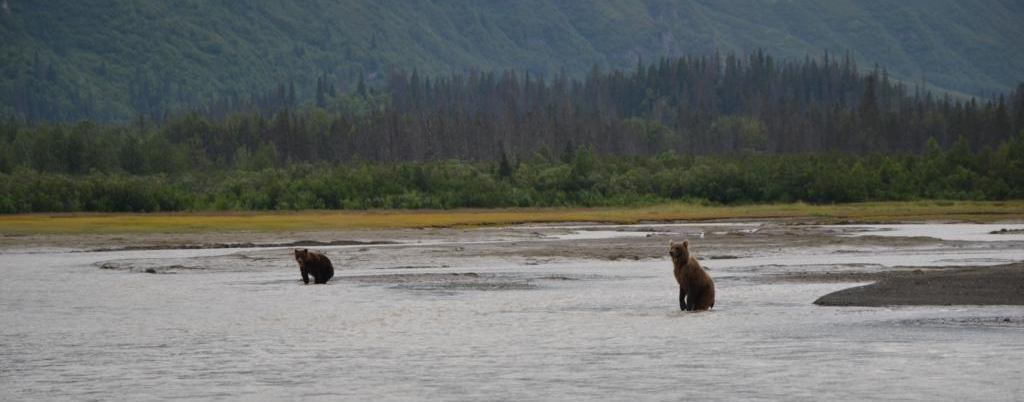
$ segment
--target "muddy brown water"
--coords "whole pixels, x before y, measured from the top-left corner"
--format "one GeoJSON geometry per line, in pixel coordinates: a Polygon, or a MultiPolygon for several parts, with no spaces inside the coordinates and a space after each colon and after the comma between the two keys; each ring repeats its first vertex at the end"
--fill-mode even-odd
{"type": "Polygon", "coordinates": [[[1022,400],[1024,385],[1024,308],[1011,306],[823,307],[811,304],[821,295],[863,283],[770,281],[772,275],[823,272],[873,272],[910,267],[957,265],[989,266],[1024,260],[1024,243],[1014,238],[973,237],[1016,225],[900,227],[822,227],[753,222],[718,224],[600,226],[540,226],[469,230],[319,234],[323,241],[395,241],[400,244],[359,244],[321,247],[339,268],[329,285],[303,286],[288,247],[162,249],[77,252],[74,245],[3,248],[0,257],[0,400],[424,400],[550,400],[695,399],[852,400],[875,399],[944,400],[1022,400]],[[679,312],[667,249],[668,239],[688,238],[716,281],[718,299],[711,313],[679,312]]]}

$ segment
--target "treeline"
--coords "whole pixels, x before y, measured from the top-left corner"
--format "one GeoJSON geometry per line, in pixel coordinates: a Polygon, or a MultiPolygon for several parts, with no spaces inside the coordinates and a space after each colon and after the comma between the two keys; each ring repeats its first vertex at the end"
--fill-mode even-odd
{"type": "Polygon", "coordinates": [[[496,162],[469,162],[447,161],[398,163],[295,164],[282,168],[226,170],[169,175],[92,172],[81,176],[22,169],[0,175],[0,213],[97,211],[110,212],[403,208],[518,207],[637,205],[678,200],[727,204],[805,201],[817,203],[925,199],[989,199],[1024,198],[1024,133],[993,150],[973,152],[964,138],[945,152],[932,140],[921,155],[886,156],[745,154],[729,156],[694,156],[665,152],[655,156],[598,156],[585,147],[550,160],[540,156],[513,162],[503,158],[496,162]]]}
{"type": "Polygon", "coordinates": [[[399,162],[448,160],[483,161],[506,157],[514,161],[540,154],[549,158],[584,145],[599,155],[651,156],[670,150],[682,155],[753,153],[786,154],[790,153],[899,154],[920,152],[930,138],[946,149],[962,136],[973,151],[992,149],[1024,128],[1024,84],[1010,94],[983,101],[942,97],[889,80],[884,69],[863,74],[849,57],[780,62],[758,51],[744,58],[733,55],[664,59],[650,65],[639,65],[632,71],[594,72],[578,81],[562,74],[549,81],[529,74],[475,72],[438,78],[398,72],[389,75],[386,88],[373,90],[360,83],[344,93],[325,76],[318,77],[315,101],[297,107],[293,86],[280,85],[262,96],[220,99],[203,109],[156,121],[142,117],[127,125],[102,125],[94,123],[27,125],[11,118],[0,124],[0,173],[22,167],[47,172],[79,174],[95,171],[146,174],[223,169],[285,167],[293,163],[399,162]]]}
{"type": "MultiPolygon", "coordinates": [[[[982,101],[934,95],[926,90],[890,80],[886,71],[877,67],[865,75],[850,57],[779,61],[760,51],[744,57],[733,55],[664,59],[649,65],[639,64],[632,72],[594,70],[580,81],[561,73],[550,80],[526,73],[472,71],[465,74],[431,78],[412,72],[393,72],[383,90],[375,93],[360,82],[352,92],[340,93],[325,75],[317,79],[315,101],[297,109],[283,86],[249,102],[216,102],[196,116],[184,117],[190,125],[204,119],[220,138],[226,132],[249,134],[246,138],[233,140],[229,145],[251,150],[272,144],[283,160],[326,161],[490,160],[505,154],[515,157],[537,153],[556,154],[567,148],[588,145],[598,154],[653,155],[666,150],[692,155],[725,154],[740,152],[787,153],[828,152],[853,153],[896,153],[919,152],[930,137],[946,148],[963,136],[973,149],[992,148],[1024,128],[1024,82],[1013,92],[982,101]]],[[[194,143],[207,141],[194,131],[194,143]]],[[[170,134],[179,139],[188,135],[170,134]]]]}
{"type": "MultiPolygon", "coordinates": [[[[834,152],[853,153],[894,153],[919,152],[930,137],[947,147],[963,135],[973,149],[995,146],[1024,127],[1024,83],[1010,94],[982,102],[933,96],[930,92],[890,80],[882,68],[863,75],[853,59],[829,57],[780,62],[758,51],[744,58],[733,55],[663,59],[651,65],[638,65],[633,72],[593,70],[582,82],[558,76],[551,81],[511,72],[502,74],[476,73],[430,80],[417,74],[393,73],[388,84],[391,106],[370,132],[383,134],[373,147],[361,148],[353,144],[360,154],[378,159],[427,160],[439,158],[487,159],[499,152],[528,153],[585,143],[601,154],[651,155],[667,149],[686,154],[726,154],[746,151],[776,153],[834,152]]],[[[351,129],[358,139],[364,133],[358,124],[351,129]]]]}
{"type": "Polygon", "coordinates": [[[292,85],[281,85],[259,96],[225,98],[190,113],[117,125],[95,123],[33,124],[14,118],[0,120],[0,212],[254,210],[321,208],[425,208],[622,205],[683,199],[721,203],[802,201],[833,202],[927,198],[1000,199],[1024,197],[1024,83],[1011,93],[983,101],[942,97],[889,80],[884,69],[863,74],[849,57],[780,62],[758,51],[742,58],[733,55],[666,59],[628,71],[594,72],[579,81],[560,73],[550,81],[529,74],[472,72],[439,78],[399,72],[389,75],[386,88],[372,89],[361,83],[344,92],[325,75],[318,78],[314,101],[298,105],[292,85]]]}

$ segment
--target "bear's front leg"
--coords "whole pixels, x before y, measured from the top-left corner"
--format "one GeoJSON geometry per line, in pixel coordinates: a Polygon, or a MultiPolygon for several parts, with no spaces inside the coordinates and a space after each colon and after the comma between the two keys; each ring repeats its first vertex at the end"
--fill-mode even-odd
{"type": "Polygon", "coordinates": [[[685,300],[686,296],[686,291],[684,287],[680,286],[679,291],[679,304],[680,308],[683,312],[687,310],[687,305],[685,300]]]}
{"type": "Polygon", "coordinates": [[[701,299],[702,292],[698,291],[691,291],[687,300],[686,307],[686,311],[696,311],[696,305],[697,301],[701,299]]]}
{"type": "Polygon", "coordinates": [[[305,284],[309,284],[309,277],[306,269],[304,266],[300,266],[300,270],[303,281],[305,284]]]}

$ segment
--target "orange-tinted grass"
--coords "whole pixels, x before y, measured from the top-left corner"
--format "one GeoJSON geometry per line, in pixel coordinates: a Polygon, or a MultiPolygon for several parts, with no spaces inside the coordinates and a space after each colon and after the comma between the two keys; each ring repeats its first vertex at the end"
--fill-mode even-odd
{"type": "Polygon", "coordinates": [[[649,221],[680,221],[695,220],[792,218],[818,222],[879,222],[936,220],[951,221],[988,221],[1024,219],[1024,201],[990,202],[944,201],[915,201],[822,205],[813,205],[801,203],[728,206],[714,206],[678,203],[639,207],[419,210],[254,212],[151,213],[147,214],[25,214],[0,216],[0,233],[21,234],[38,234],[192,232],[258,231],[299,231],[502,225],[521,223],[574,222],[631,223],[649,221]]]}

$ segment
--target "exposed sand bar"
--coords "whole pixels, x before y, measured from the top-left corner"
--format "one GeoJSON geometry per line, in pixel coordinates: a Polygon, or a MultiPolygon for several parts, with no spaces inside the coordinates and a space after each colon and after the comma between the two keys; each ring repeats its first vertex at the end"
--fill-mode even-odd
{"type": "Polygon", "coordinates": [[[877,278],[878,282],[868,285],[846,289],[831,293],[816,300],[815,304],[827,306],[884,306],[907,305],[1024,305],[1024,264],[1018,263],[993,267],[958,267],[927,271],[917,270],[906,272],[888,272],[862,276],[858,279],[877,278]]]}

